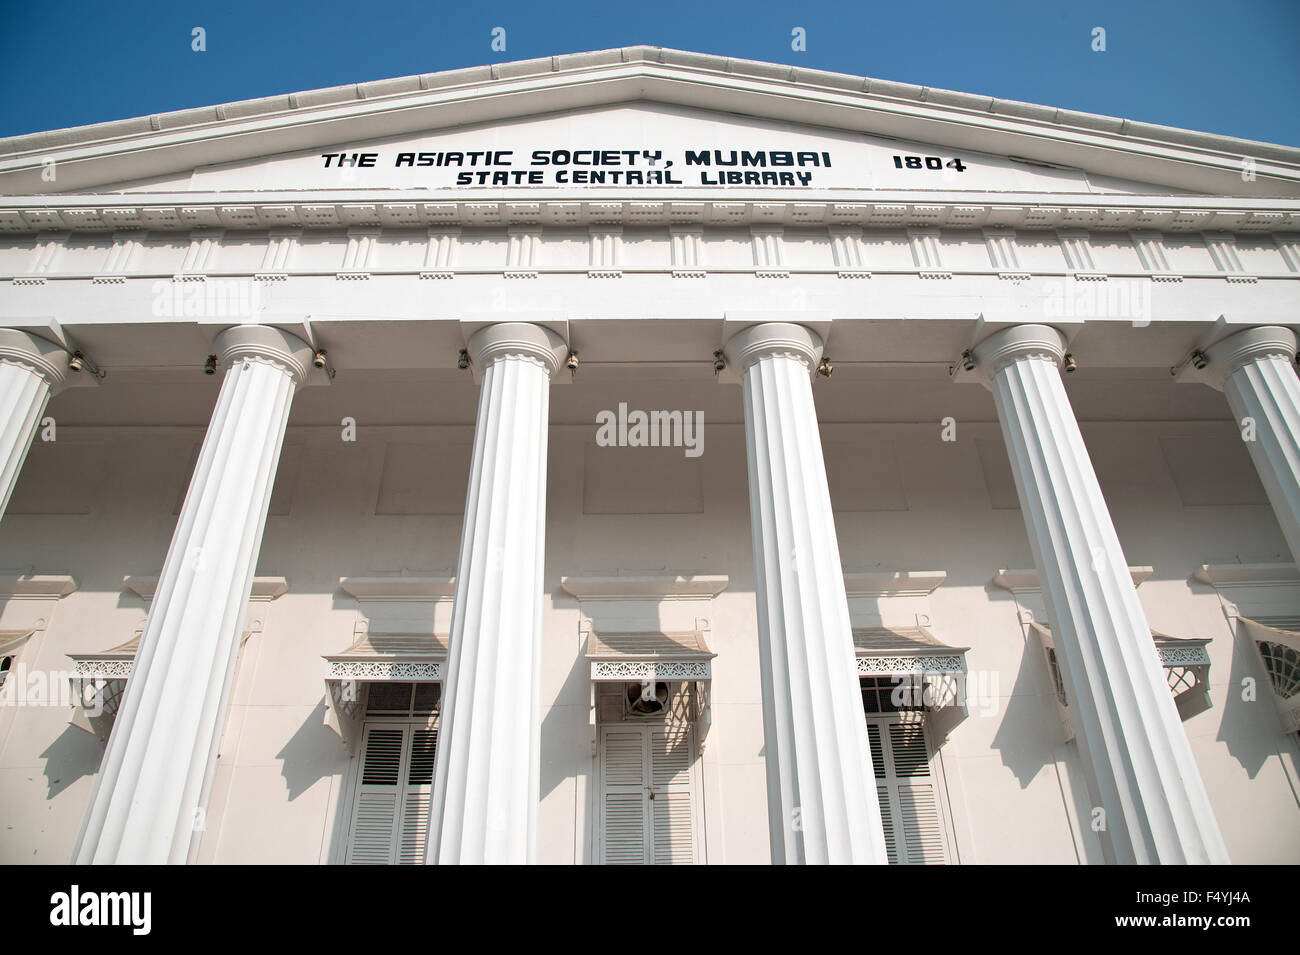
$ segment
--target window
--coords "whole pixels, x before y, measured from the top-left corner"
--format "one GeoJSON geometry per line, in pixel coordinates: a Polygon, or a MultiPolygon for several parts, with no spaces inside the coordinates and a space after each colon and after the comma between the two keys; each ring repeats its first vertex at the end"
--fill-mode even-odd
{"type": "Polygon", "coordinates": [[[440,687],[438,683],[375,682],[367,685],[366,705],[346,860],[348,864],[423,864],[427,844],[433,781],[436,760],[440,687]]]}
{"type": "MultiPolygon", "coordinates": [[[[32,631],[23,630],[21,631],[0,631],[0,690],[2,690],[17,666],[17,657],[22,647],[31,635],[32,631]]],[[[19,687],[12,692],[20,695],[24,693],[24,687],[19,687]]]]}
{"type": "Polygon", "coordinates": [[[604,726],[601,731],[601,823],[603,863],[610,864],[691,864],[696,862],[694,783],[696,750],[692,725],[640,725],[624,723],[604,726]]]}
{"type": "Polygon", "coordinates": [[[866,713],[891,713],[923,710],[923,687],[910,677],[867,677],[860,680],[864,709],[866,713]]]}
{"type": "Polygon", "coordinates": [[[888,863],[893,864],[947,864],[950,860],[949,829],[945,816],[946,797],[941,770],[929,744],[924,706],[909,702],[909,694],[896,692],[907,683],[888,677],[861,679],[868,736],[886,844],[888,863]]]}

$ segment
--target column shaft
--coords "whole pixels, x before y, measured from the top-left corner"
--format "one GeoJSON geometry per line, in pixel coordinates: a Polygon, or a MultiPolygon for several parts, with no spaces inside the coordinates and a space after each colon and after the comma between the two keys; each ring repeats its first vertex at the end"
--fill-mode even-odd
{"type": "Polygon", "coordinates": [[[216,343],[228,368],[164,564],[122,704],[110,736],[75,857],[77,863],[183,863],[189,860],[201,825],[233,680],[235,663],[276,470],[293,394],[305,377],[312,350],[293,336],[266,327],[242,326],[223,332],[216,343]]]}
{"type": "Polygon", "coordinates": [[[481,373],[481,389],[459,557],[434,787],[429,861],[438,864],[485,863],[522,864],[534,861],[540,768],[539,675],[546,491],[547,429],[550,381],[568,350],[561,338],[545,328],[522,323],[504,323],[484,328],[471,337],[468,350],[481,373]]]}
{"type": "Polygon", "coordinates": [[[726,345],[729,362],[742,371],[764,708],[770,835],[773,863],[885,863],[887,858],[854,653],[845,588],[810,379],[821,353],[821,340],[812,332],[795,324],[771,323],[744,329],[726,345]]]}
{"type": "Polygon", "coordinates": [[[38,430],[49,399],[64,381],[67,373],[67,355],[63,349],[52,343],[13,329],[0,329],[0,519],[4,515],[24,462],[38,430]]]}
{"type": "Polygon", "coordinates": [[[1055,329],[1030,324],[996,333],[975,350],[976,358],[992,389],[1051,623],[1078,738],[1096,784],[1104,816],[1103,842],[1108,841],[1117,863],[1227,863],[1226,851],[1186,735],[1176,709],[1118,539],[1058,371],[1065,341],[1055,329]]]}
{"type": "Polygon", "coordinates": [[[1210,350],[1211,370],[1218,369],[1222,376],[1218,381],[1229,403],[1270,502],[1294,560],[1300,560],[1300,382],[1293,363],[1297,345],[1294,333],[1282,327],[1257,327],[1237,333],[1210,350]]]}

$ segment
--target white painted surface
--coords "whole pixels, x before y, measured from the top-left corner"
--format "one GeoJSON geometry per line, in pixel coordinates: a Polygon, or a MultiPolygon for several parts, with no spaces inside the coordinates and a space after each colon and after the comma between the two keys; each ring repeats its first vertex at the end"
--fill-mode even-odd
{"type": "Polygon", "coordinates": [[[882,864],[887,860],[871,759],[866,742],[843,575],[810,382],[823,352],[820,336],[803,326],[773,322],[746,327],[727,342],[726,353],[735,373],[742,375],[765,730],[770,840],[774,862],[792,864],[882,864]]]}

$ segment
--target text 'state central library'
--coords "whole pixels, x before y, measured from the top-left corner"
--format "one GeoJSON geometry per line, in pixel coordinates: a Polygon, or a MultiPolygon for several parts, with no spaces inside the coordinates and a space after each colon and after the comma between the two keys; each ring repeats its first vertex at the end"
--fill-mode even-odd
{"type": "Polygon", "coordinates": [[[733,863],[1300,863],[1300,380],[1300,149],[908,84],[650,47],[631,47],[378,81],[0,140],[0,862],[16,863],[733,863]]]}

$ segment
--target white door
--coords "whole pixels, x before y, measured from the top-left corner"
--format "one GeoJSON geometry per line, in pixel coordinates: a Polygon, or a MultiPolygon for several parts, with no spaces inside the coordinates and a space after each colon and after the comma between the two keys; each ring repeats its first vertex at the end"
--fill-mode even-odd
{"type": "Polygon", "coordinates": [[[888,856],[889,864],[943,864],[947,862],[947,842],[942,811],[940,781],[933,772],[923,719],[918,713],[885,718],[867,718],[867,726],[888,856]]]}
{"type": "Polygon", "coordinates": [[[427,841],[433,773],[436,758],[437,728],[432,721],[368,721],[363,724],[363,737],[346,860],[348,864],[423,864],[427,841]]]}
{"type": "Polygon", "coordinates": [[[623,724],[603,726],[600,741],[600,821],[602,861],[607,864],[693,864],[699,860],[696,837],[694,732],[690,726],[623,724]]]}

